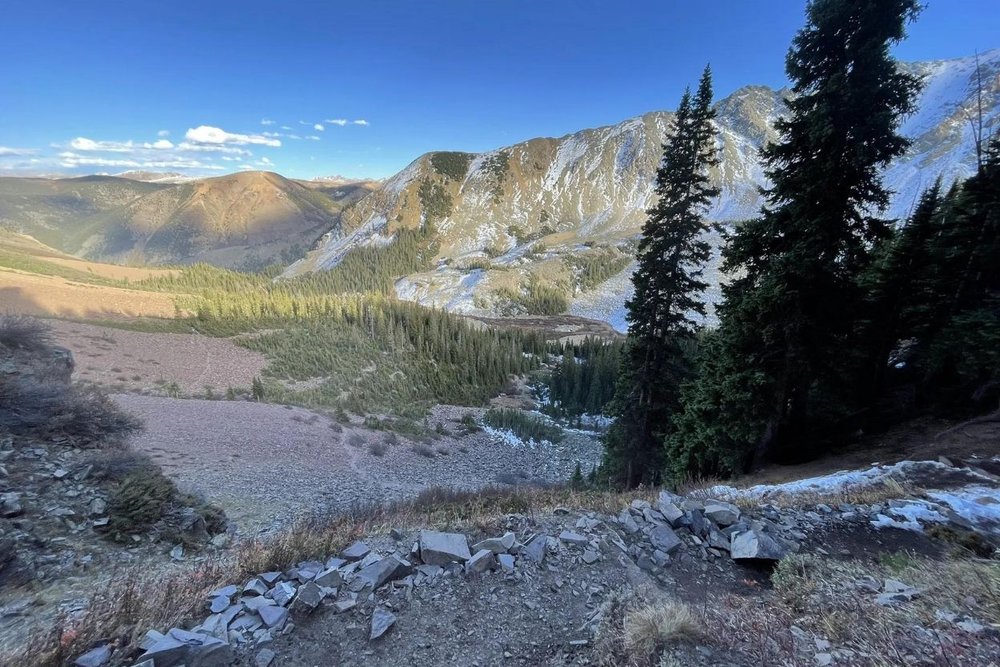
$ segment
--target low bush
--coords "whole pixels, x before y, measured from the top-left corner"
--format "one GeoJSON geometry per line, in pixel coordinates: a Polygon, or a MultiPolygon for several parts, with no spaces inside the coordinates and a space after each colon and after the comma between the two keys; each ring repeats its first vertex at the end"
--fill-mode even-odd
{"type": "Polygon", "coordinates": [[[49,327],[36,318],[20,315],[0,315],[0,347],[4,347],[10,350],[43,351],[51,345],[51,331],[49,327]]]}
{"type": "Polygon", "coordinates": [[[428,458],[434,458],[435,456],[434,450],[429,446],[423,443],[415,443],[412,447],[412,451],[421,456],[428,458]]]}
{"type": "Polygon", "coordinates": [[[14,434],[48,438],[62,436],[70,439],[74,445],[82,447],[120,446],[126,438],[142,429],[142,423],[135,417],[121,409],[97,389],[76,387],[57,382],[43,382],[31,377],[10,376],[0,379],[0,429],[14,434]]]}
{"type": "Polygon", "coordinates": [[[119,482],[133,473],[141,471],[156,470],[157,466],[147,455],[126,449],[107,449],[97,451],[83,461],[83,469],[89,467],[89,476],[98,481],[119,482]]]}
{"type": "Polygon", "coordinates": [[[389,445],[385,442],[376,441],[369,444],[368,450],[370,454],[377,457],[381,457],[385,455],[389,449],[389,445]]]}

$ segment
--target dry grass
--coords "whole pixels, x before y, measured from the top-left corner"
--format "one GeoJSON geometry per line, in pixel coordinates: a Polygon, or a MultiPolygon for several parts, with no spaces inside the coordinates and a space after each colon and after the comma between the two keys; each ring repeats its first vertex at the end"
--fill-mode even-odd
{"type": "Polygon", "coordinates": [[[559,506],[616,513],[636,495],[560,488],[535,489],[484,489],[476,492],[445,489],[429,489],[412,500],[385,505],[359,505],[340,515],[308,517],[276,537],[240,541],[225,556],[192,567],[176,569],[160,576],[151,576],[149,566],[114,572],[105,586],[93,594],[85,614],[79,618],[62,617],[51,630],[27,637],[22,651],[0,656],[0,664],[18,664],[56,667],[85,652],[98,640],[112,640],[120,649],[119,655],[131,655],[136,649],[136,643],[148,629],[164,630],[204,615],[204,595],[213,588],[232,583],[241,583],[260,572],[282,570],[301,560],[332,555],[363,535],[387,533],[391,528],[424,527],[480,532],[499,529],[505,514],[518,513],[533,515],[550,513],[559,506]]]}
{"type": "Polygon", "coordinates": [[[638,593],[628,591],[611,593],[601,610],[601,621],[595,641],[595,657],[598,664],[604,667],[649,667],[672,662],[669,649],[683,643],[696,642],[704,637],[703,626],[700,617],[685,604],[677,600],[657,598],[652,600],[643,592],[638,593]]]}
{"type": "Polygon", "coordinates": [[[696,616],[687,605],[677,601],[670,600],[647,605],[626,614],[624,621],[625,644],[635,656],[657,655],[669,644],[687,641],[695,641],[702,636],[702,628],[696,616]]]}
{"type": "Polygon", "coordinates": [[[797,657],[790,628],[793,624],[818,637],[855,652],[854,664],[878,667],[901,667],[914,664],[918,655],[924,664],[953,667],[991,664],[1000,657],[1000,650],[992,639],[973,637],[938,617],[939,610],[964,615],[986,625],[1000,625],[1000,562],[969,558],[952,558],[941,561],[901,553],[884,555],[880,563],[842,562],[810,556],[793,555],[780,562],[773,578],[774,595],[762,598],[724,596],[705,611],[710,632],[731,649],[763,664],[796,664],[797,657]],[[912,601],[886,607],[876,603],[876,593],[857,588],[857,582],[870,577],[881,583],[884,578],[894,578],[921,591],[912,601]]]}

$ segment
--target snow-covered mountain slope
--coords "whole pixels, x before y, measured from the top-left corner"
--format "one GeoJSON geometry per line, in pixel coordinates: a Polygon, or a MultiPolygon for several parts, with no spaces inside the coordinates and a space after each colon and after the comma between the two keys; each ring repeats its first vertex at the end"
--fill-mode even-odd
{"type": "MultiPolygon", "coordinates": [[[[287,268],[285,277],[332,268],[355,246],[390,242],[396,230],[432,224],[441,244],[436,269],[403,277],[395,286],[400,297],[461,312],[519,312],[539,287],[561,291],[569,298],[569,312],[604,320],[624,329],[623,308],[630,286],[632,244],[654,199],[653,182],[671,112],[651,112],[610,126],[585,130],[556,139],[541,137],[483,154],[433,153],[423,155],[343,213],[338,227],[331,229],[307,255],[287,268]]],[[[911,150],[886,171],[886,182],[896,193],[887,215],[904,218],[925,187],[940,175],[946,183],[971,175],[976,165],[971,119],[976,109],[976,58],[905,64],[926,79],[917,114],[907,119],[901,131],[914,140],[911,150]]],[[[782,91],[750,85],[717,102],[717,124],[722,162],[712,175],[723,192],[708,215],[717,222],[731,222],[753,216],[760,207],[759,187],[766,183],[757,155],[761,146],[775,138],[774,122],[785,110],[782,91]]],[[[1000,130],[1000,48],[981,55],[985,130],[1000,130]]],[[[710,298],[718,295],[717,261],[706,271],[713,285],[710,298]]]]}

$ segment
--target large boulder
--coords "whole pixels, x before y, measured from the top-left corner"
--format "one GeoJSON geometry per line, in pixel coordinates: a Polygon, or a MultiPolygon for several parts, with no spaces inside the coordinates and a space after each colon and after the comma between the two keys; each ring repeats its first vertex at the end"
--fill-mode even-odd
{"type": "Polygon", "coordinates": [[[377,589],[389,581],[403,578],[412,572],[410,563],[394,555],[390,555],[364,568],[357,573],[356,579],[364,583],[362,587],[369,587],[373,589],[377,589]]]}
{"type": "Polygon", "coordinates": [[[705,517],[709,519],[719,526],[724,527],[731,525],[739,521],[741,515],[739,508],[732,504],[719,501],[713,501],[705,505],[704,513],[705,517]]]}
{"type": "Polygon", "coordinates": [[[419,544],[420,558],[425,564],[434,565],[445,565],[451,562],[457,562],[464,563],[472,557],[466,536],[458,533],[445,533],[436,531],[422,530],[419,536],[419,544]]]}
{"type": "Polygon", "coordinates": [[[735,533],[731,536],[730,549],[731,557],[736,560],[779,561],[788,551],[772,537],[758,530],[749,530],[744,532],[735,533]]]}
{"type": "Polygon", "coordinates": [[[655,527],[650,533],[649,538],[655,548],[667,554],[670,554],[677,550],[682,545],[682,541],[670,527],[663,525],[655,527]]]}

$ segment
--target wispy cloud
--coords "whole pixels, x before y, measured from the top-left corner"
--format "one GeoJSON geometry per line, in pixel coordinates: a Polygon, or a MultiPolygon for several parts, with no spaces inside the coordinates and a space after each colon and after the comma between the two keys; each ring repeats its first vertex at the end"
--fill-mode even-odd
{"type": "Polygon", "coordinates": [[[260,135],[232,133],[217,127],[204,125],[188,129],[184,137],[189,141],[200,144],[221,145],[227,144],[244,145],[252,144],[273,147],[281,147],[280,140],[260,135]]]}
{"type": "Polygon", "coordinates": [[[60,165],[66,168],[89,167],[102,167],[156,169],[197,169],[218,170],[225,169],[220,166],[194,159],[175,158],[162,160],[151,160],[116,158],[110,158],[80,154],[69,151],[59,153],[60,165]]]}
{"type": "Polygon", "coordinates": [[[170,135],[170,131],[165,129],[162,129],[157,132],[158,137],[167,137],[170,135]]]}
{"type": "Polygon", "coordinates": [[[131,153],[143,150],[169,150],[175,147],[173,143],[166,139],[159,139],[151,143],[150,142],[114,141],[93,140],[85,137],[77,137],[69,142],[69,147],[76,151],[93,152],[131,153]]]}
{"type": "Polygon", "coordinates": [[[316,135],[308,135],[305,139],[316,141],[320,141],[321,139],[322,138],[316,135]]]}
{"type": "Polygon", "coordinates": [[[319,123],[315,123],[312,128],[316,131],[324,131],[325,129],[324,125],[323,125],[319,123]]]}
{"type": "Polygon", "coordinates": [[[362,119],[350,120],[342,118],[335,119],[326,119],[324,122],[331,125],[335,125],[343,127],[349,124],[362,126],[366,126],[370,124],[368,120],[362,119]]]}
{"type": "Polygon", "coordinates": [[[260,124],[266,126],[274,125],[275,121],[270,119],[265,118],[261,119],[260,124]]]}
{"type": "Polygon", "coordinates": [[[37,149],[23,148],[0,146],[0,156],[28,156],[37,153],[37,149]]]}

